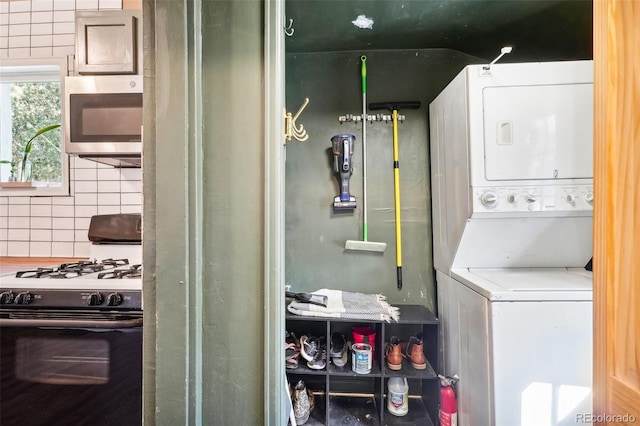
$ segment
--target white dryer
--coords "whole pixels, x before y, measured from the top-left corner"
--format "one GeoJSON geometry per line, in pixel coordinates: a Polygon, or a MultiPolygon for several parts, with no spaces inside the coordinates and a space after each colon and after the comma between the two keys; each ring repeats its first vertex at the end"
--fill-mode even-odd
{"type": "Polygon", "coordinates": [[[580,414],[591,414],[592,350],[592,276],[584,267],[592,255],[593,149],[593,61],[476,65],[465,67],[430,105],[434,253],[438,298],[438,313],[442,326],[444,374],[460,376],[457,386],[459,425],[536,426],[582,424],[580,414]]]}

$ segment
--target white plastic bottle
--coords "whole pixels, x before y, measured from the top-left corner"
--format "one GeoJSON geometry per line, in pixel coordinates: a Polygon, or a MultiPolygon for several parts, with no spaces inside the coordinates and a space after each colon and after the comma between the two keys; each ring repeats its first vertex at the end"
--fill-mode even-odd
{"type": "Polygon", "coordinates": [[[392,377],[388,380],[387,401],[387,408],[390,413],[396,416],[405,416],[408,412],[408,394],[409,388],[407,380],[405,377],[392,377]]]}

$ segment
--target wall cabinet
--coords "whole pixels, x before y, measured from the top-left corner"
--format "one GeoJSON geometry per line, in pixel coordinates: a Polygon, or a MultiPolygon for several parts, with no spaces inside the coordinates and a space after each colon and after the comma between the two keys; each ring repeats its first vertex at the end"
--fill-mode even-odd
{"type": "Polygon", "coordinates": [[[433,313],[423,306],[413,305],[397,305],[400,309],[400,321],[389,323],[382,321],[365,321],[346,319],[329,319],[286,314],[287,331],[292,332],[299,338],[304,335],[327,338],[327,352],[329,352],[332,332],[343,333],[348,340],[352,340],[352,327],[367,326],[375,330],[374,354],[371,372],[367,374],[356,374],[352,369],[352,355],[349,351],[347,365],[340,367],[334,365],[327,354],[327,366],[321,370],[310,369],[301,355],[296,369],[286,369],[288,381],[292,387],[301,379],[314,395],[314,407],[306,424],[313,425],[340,425],[359,424],[384,425],[409,424],[429,426],[437,424],[439,381],[437,377],[438,365],[438,332],[439,322],[433,313]],[[384,354],[385,347],[391,336],[398,336],[402,342],[419,333],[423,333],[424,352],[428,362],[425,370],[415,370],[405,358],[401,370],[395,371],[388,368],[384,354]],[[395,376],[406,377],[409,385],[409,412],[406,416],[398,417],[388,412],[386,396],[388,379],[395,376]]]}
{"type": "Polygon", "coordinates": [[[119,10],[115,11],[98,11],[76,12],[76,72],[81,75],[86,74],[139,74],[141,70],[141,56],[142,52],[141,43],[141,36],[142,28],[140,11],[130,11],[119,10]]]}

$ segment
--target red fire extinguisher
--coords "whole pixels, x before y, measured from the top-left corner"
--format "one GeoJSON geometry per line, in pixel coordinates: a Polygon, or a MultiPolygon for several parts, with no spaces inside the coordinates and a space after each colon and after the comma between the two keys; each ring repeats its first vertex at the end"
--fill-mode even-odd
{"type": "Polygon", "coordinates": [[[453,386],[458,379],[458,377],[454,375],[453,377],[438,375],[440,379],[441,390],[440,391],[440,404],[439,417],[441,426],[457,426],[457,405],[456,398],[453,386]]]}

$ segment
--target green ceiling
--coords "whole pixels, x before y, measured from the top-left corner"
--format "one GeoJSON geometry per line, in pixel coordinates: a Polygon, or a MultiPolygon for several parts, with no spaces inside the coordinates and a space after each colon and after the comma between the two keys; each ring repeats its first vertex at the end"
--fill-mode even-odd
{"type": "Polygon", "coordinates": [[[458,50],[474,56],[491,60],[499,54],[501,47],[509,45],[514,47],[513,53],[504,57],[503,62],[588,59],[592,59],[592,0],[409,0],[405,1],[397,0],[287,0],[286,5],[286,21],[293,20],[293,35],[285,40],[288,53],[382,49],[414,49],[445,48],[458,50]],[[373,20],[372,28],[360,29],[352,23],[361,14],[373,20]]]}

